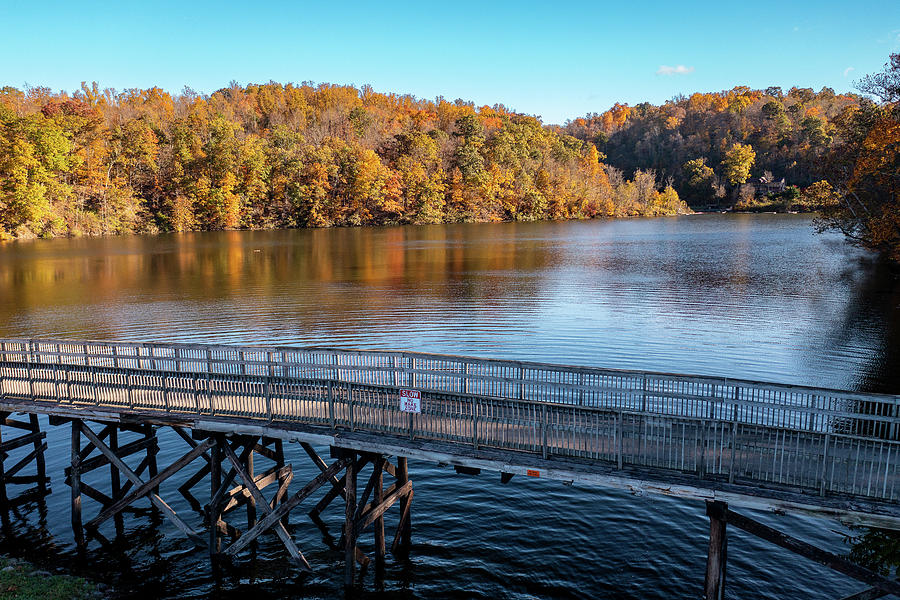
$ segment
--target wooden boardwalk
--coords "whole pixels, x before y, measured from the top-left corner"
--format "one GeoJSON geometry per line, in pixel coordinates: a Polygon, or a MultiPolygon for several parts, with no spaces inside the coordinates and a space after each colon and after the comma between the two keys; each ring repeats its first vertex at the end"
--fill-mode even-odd
{"type": "MultiPolygon", "coordinates": [[[[900,427],[900,397],[726,379],[401,352],[351,351],[338,349],[30,340],[1,340],[0,345],[0,410],[51,414],[57,419],[179,427],[195,431],[324,445],[357,453],[322,480],[338,490],[336,475],[363,455],[394,456],[451,464],[465,470],[485,470],[607,485],[644,493],[676,495],[741,506],[824,515],[855,523],[900,529],[900,427]],[[400,406],[401,389],[421,392],[421,413],[403,412],[400,406]]],[[[242,462],[227,444],[221,449],[237,468],[242,462]]],[[[411,492],[400,479],[389,496],[404,488],[406,512],[411,492]]],[[[195,454],[219,452],[213,440],[195,454]]]]}

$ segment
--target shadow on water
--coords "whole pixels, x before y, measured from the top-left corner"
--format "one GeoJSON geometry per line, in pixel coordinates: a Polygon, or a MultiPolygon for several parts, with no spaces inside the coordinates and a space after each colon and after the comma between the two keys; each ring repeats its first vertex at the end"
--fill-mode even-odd
{"type": "MultiPolygon", "coordinates": [[[[858,383],[859,391],[899,395],[900,391],[900,273],[896,266],[875,260],[866,260],[860,265],[863,275],[857,283],[854,296],[847,306],[844,318],[831,341],[838,346],[858,346],[861,339],[870,350],[870,354],[861,366],[858,383]]],[[[885,530],[872,528],[860,528],[855,530],[856,535],[848,536],[845,540],[849,547],[849,558],[856,563],[885,575],[895,572],[900,565],[900,531],[885,530]]],[[[860,408],[880,416],[891,416],[893,404],[865,404],[860,408]]],[[[898,440],[897,428],[892,431],[877,432],[887,439],[898,440]]],[[[862,429],[872,429],[862,424],[862,429]]],[[[873,433],[871,430],[858,433],[873,433]]]]}

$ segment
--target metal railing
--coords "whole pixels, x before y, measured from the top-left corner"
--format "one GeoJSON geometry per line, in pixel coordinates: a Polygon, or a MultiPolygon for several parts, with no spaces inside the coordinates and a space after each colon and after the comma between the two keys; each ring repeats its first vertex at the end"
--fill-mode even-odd
{"type": "Polygon", "coordinates": [[[753,484],[776,484],[819,494],[844,493],[882,500],[898,500],[898,433],[900,397],[727,379],[416,353],[309,348],[31,340],[0,340],[0,393],[11,398],[134,409],[307,424],[459,443],[473,446],[567,456],[666,469],[753,484]],[[422,414],[400,412],[398,390],[404,387],[422,390],[422,414]]]}

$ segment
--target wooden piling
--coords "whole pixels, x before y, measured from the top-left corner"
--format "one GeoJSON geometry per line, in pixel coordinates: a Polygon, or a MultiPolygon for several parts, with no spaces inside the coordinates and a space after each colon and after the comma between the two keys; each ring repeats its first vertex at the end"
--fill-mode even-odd
{"type": "MultiPolygon", "coordinates": [[[[251,494],[247,502],[247,525],[248,529],[252,528],[256,522],[256,500],[255,496],[251,494]]],[[[254,478],[254,451],[251,449],[247,455],[245,463],[245,468],[251,482],[254,478]]]]}
{"type": "Polygon", "coordinates": [[[215,561],[216,557],[220,551],[220,539],[218,531],[218,525],[220,518],[219,502],[217,500],[219,489],[222,485],[222,475],[221,471],[223,439],[218,439],[224,436],[217,436],[217,442],[210,450],[210,503],[208,507],[209,533],[209,552],[211,561],[215,561]]]}
{"type": "Polygon", "coordinates": [[[351,456],[346,468],[344,493],[346,500],[344,532],[345,552],[345,588],[353,587],[355,576],[356,552],[356,529],[355,525],[356,501],[356,484],[357,476],[354,457],[351,456]]]}
{"type": "Polygon", "coordinates": [[[71,523],[76,544],[80,548],[85,547],[85,541],[82,523],[81,469],[80,471],[81,455],[80,439],[81,437],[81,420],[72,420],[71,427],[71,472],[70,476],[71,494],[71,523]]]}
{"type": "MultiPolygon", "coordinates": [[[[34,448],[38,479],[39,485],[42,491],[46,491],[46,481],[47,483],[45,460],[44,452],[45,448],[44,444],[42,440],[45,436],[41,436],[41,439],[34,439],[34,448]]],[[[33,434],[41,434],[38,418],[36,414],[29,414],[29,420],[33,434]]]]}
{"type": "MultiPolygon", "coordinates": [[[[114,501],[119,499],[121,495],[121,483],[119,469],[111,461],[109,467],[110,471],[111,491],[111,497],[114,501]]],[[[109,441],[109,446],[113,453],[119,454],[118,435],[118,430],[114,427],[110,430],[109,441]]],[[[114,517],[115,528],[118,535],[121,535],[124,529],[124,521],[121,512],[117,512],[114,517]]]]}
{"type": "MultiPolygon", "coordinates": [[[[396,552],[401,547],[407,552],[411,544],[411,495],[407,495],[400,499],[400,511],[401,513],[396,536],[391,550],[396,552]]],[[[398,488],[403,486],[409,481],[408,474],[408,459],[402,456],[397,458],[396,479],[396,484],[398,488]]]]}
{"type": "Polygon", "coordinates": [[[726,524],[727,504],[723,502],[707,501],[707,514],[710,520],[710,535],[705,582],[705,600],[724,600],[724,595],[727,555],[727,539],[726,524]]]}
{"type": "MultiPolygon", "coordinates": [[[[384,569],[385,555],[385,532],[383,515],[379,515],[376,519],[374,523],[375,558],[376,570],[376,577],[380,577],[384,569]]],[[[384,458],[376,463],[375,468],[373,498],[372,505],[378,507],[383,501],[383,472],[384,458]]]]}
{"type": "MultiPolygon", "coordinates": [[[[5,455],[0,453],[0,511],[6,512],[8,505],[8,501],[6,489],[6,483],[4,467],[5,455]]],[[[9,413],[0,412],[0,425],[5,420],[9,413]]],[[[0,446],[2,446],[2,427],[0,427],[0,446]]]]}

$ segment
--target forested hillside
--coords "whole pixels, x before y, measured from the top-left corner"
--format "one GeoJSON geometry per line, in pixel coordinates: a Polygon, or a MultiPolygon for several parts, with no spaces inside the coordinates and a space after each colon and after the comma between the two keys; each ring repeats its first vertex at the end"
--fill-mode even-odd
{"type": "Polygon", "coordinates": [[[807,88],[753,90],[746,87],[737,87],[731,90],[714,93],[696,93],[688,97],[678,97],[660,106],[644,103],[632,106],[618,104],[602,114],[594,114],[569,122],[562,131],[583,140],[593,142],[607,157],[609,164],[630,173],[637,169],[653,169],[662,181],[671,181],[681,196],[695,206],[717,203],[734,204],[739,186],[752,178],[757,179],[769,173],[776,181],[784,177],[786,185],[804,188],[828,176],[823,157],[846,140],[842,129],[860,107],[861,97],[854,94],[836,94],[828,88],[817,91],[807,88]]]}
{"type": "Polygon", "coordinates": [[[373,224],[555,219],[674,214],[685,209],[676,192],[647,171],[637,170],[627,180],[604,164],[594,143],[542,125],[538,119],[499,107],[478,107],[466,102],[429,101],[350,86],[271,84],[240,86],[236,84],[206,96],[187,91],[174,96],[158,88],[116,91],[85,84],[71,96],[38,87],[0,89],[0,238],[237,228],[313,227],[373,224]]]}

